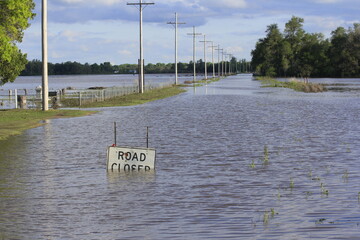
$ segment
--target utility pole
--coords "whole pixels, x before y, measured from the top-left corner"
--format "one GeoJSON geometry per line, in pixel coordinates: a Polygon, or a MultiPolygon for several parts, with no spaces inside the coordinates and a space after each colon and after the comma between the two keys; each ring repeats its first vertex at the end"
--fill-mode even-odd
{"type": "Polygon", "coordinates": [[[210,43],[212,41],[206,41],[206,36],[204,33],[204,40],[199,42],[203,42],[204,44],[204,55],[205,71],[205,80],[207,80],[207,67],[206,52],[206,43],[210,43]]]}
{"type": "Polygon", "coordinates": [[[201,33],[196,33],[196,29],[194,25],[193,27],[193,33],[188,33],[188,35],[192,35],[193,37],[193,65],[194,71],[193,80],[194,84],[196,80],[196,36],[199,36],[203,34],[201,33]]]}
{"type": "Polygon", "coordinates": [[[225,52],[222,54],[225,55],[225,60],[224,65],[225,63],[224,70],[225,71],[224,76],[228,75],[227,74],[227,71],[226,73],[227,69],[227,65],[226,67],[227,63],[227,58],[228,54],[225,52]]]}
{"type": "Polygon", "coordinates": [[[176,12],[175,15],[175,22],[170,22],[166,23],[169,24],[174,25],[175,29],[175,85],[178,85],[178,25],[183,24],[187,24],[183,22],[178,23],[178,16],[176,12]]]}
{"type": "Polygon", "coordinates": [[[212,45],[212,46],[209,47],[212,49],[212,58],[213,72],[213,78],[215,78],[215,70],[214,55],[214,48],[215,50],[216,46],[215,47],[213,41],[210,41],[212,45]]]}
{"type": "Polygon", "coordinates": [[[146,6],[150,5],[154,5],[154,3],[143,3],[142,0],[139,0],[139,3],[127,3],[127,5],[130,5],[139,6],[138,8],[140,12],[140,50],[139,69],[139,93],[143,93],[144,91],[144,68],[143,49],[143,29],[142,25],[143,19],[143,10],[146,6]]]}
{"type": "Polygon", "coordinates": [[[222,50],[224,49],[220,49],[220,45],[218,45],[217,49],[214,49],[218,51],[218,75],[220,78],[221,74],[221,70],[220,63],[221,65],[220,60],[220,52],[224,51],[222,50]]]}
{"type": "Polygon", "coordinates": [[[48,111],[48,51],[47,30],[47,0],[42,0],[42,62],[43,66],[42,81],[42,110],[44,111],[48,111]]]}

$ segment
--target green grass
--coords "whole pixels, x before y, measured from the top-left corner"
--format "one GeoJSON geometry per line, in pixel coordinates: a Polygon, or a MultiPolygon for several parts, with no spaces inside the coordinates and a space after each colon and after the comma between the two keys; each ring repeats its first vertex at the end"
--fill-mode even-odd
{"type": "MultiPolygon", "coordinates": [[[[186,91],[178,86],[171,86],[173,87],[168,87],[160,89],[155,89],[147,91],[142,94],[138,93],[122,96],[116,97],[99,102],[87,103],[81,105],[80,108],[96,108],[103,107],[126,106],[130,106],[142,104],[153,101],[166,98],[177,95],[186,91]]],[[[74,101],[65,101],[60,102],[66,107],[79,107],[78,104],[79,104],[78,100],[74,101]]]]}
{"type": "Polygon", "coordinates": [[[216,82],[222,79],[218,77],[216,78],[208,78],[207,80],[205,79],[200,80],[196,81],[185,81],[184,84],[180,85],[182,87],[200,87],[204,85],[204,84],[208,84],[214,82],[216,82]]]}
{"type": "Polygon", "coordinates": [[[77,117],[89,115],[96,112],[94,111],[67,110],[51,110],[47,111],[35,110],[25,110],[17,109],[15,110],[0,110],[0,140],[4,140],[11,136],[16,135],[20,135],[24,131],[31,128],[37,127],[43,124],[40,122],[47,119],[59,118],[77,117]]]}
{"type": "Polygon", "coordinates": [[[326,91],[326,89],[323,84],[307,83],[296,81],[283,82],[269,77],[256,77],[256,79],[261,81],[264,88],[265,87],[276,87],[289,88],[299,92],[312,93],[322,92],[326,91]]]}

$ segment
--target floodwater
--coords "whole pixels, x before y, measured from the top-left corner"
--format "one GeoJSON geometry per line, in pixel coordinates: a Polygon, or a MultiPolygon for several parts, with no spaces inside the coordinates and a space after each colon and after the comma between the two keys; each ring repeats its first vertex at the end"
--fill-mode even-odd
{"type": "MultiPolygon", "coordinates": [[[[133,75],[129,74],[112,74],[108,75],[49,75],[49,90],[60,90],[64,88],[83,89],[91,87],[114,87],[134,85],[138,84],[138,75],[136,74],[133,75]]],[[[29,91],[34,91],[36,87],[41,86],[42,82],[42,76],[20,76],[12,83],[7,83],[0,87],[0,95],[4,95],[2,91],[17,89],[21,90],[26,89],[29,91]]],[[[152,84],[168,82],[174,82],[175,75],[171,74],[149,74],[145,76],[145,84],[152,84]]],[[[190,75],[184,74],[179,74],[179,82],[181,83],[187,80],[192,79],[190,75]]]]}
{"type": "Polygon", "coordinates": [[[118,107],[103,109],[96,115],[78,118],[49,120],[44,126],[27,131],[23,134],[0,143],[0,239],[358,239],[360,235],[360,91],[344,91],[309,94],[294,92],[288,89],[260,88],[260,83],[252,80],[250,75],[238,75],[199,88],[189,88],[188,92],[174,97],[134,107],[118,107]],[[150,146],[157,149],[156,172],[106,172],[106,147],[113,143],[113,121],[118,123],[117,145],[132,146],[145,146],[146,127],[150,126],[150,146]]]}

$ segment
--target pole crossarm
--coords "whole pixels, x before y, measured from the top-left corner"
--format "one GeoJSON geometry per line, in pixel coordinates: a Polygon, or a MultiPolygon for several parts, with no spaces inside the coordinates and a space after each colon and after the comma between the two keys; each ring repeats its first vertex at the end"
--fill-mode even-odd
{"type": "Polygon", "coordinates": [[[142,8],[144,5],[145,7],[149,5],[153,5],[156,4],[152,2],[150,3],[144,3],[140,1],[139,3],[127,3],[127,5],[131,5],[140,6],[142,8]]]}

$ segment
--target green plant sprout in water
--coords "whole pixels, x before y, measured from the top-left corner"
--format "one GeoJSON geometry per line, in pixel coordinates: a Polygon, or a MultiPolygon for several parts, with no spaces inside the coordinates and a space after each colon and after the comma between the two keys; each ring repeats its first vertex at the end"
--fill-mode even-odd
{"type": "Polygon", "coordinates": [[[348,182],[348,179],[349,175],[348,170],[345,170],[344,174],[343,174],[342,178],[344,182],[348,182]]]}
{"type": "Polygon", "coordinates": [[[279,187],[277,197],[279,201],[281,198],[280,189],[279,187]]]}
{"type": "Polygon", "coordinates": [[[254,169],[256,167],[255,162],[253,159],[252,162],[249,166],[250,168],[254,169]]]}
{"type": "Polygon", "coordinates": [[[272,209],[271,207],[271,211],[270,211],[272,219],[275,215],[277,215],[278,214],[273,207],[272,209]]]}
{"type": "Polygon", "coordinates": [[[293,178],[290,178],[290,188],[293,189],[294,187],[294,182],[293,178]]]}
{"type": "Polygon", "coordinates": [[[269,222],[269,213],[270,212],[266,211],[265,210],[263,218],[263,222],[266,226],[269,222]]]}
{"type": "Polygon", "coordinates": [[[268,147],[266,144],[264,147],[264,157],[263,161],[266,165],[269,161],[269,156],[268,147]]]}
{"type": "Polygon", "coordinates": [[[279,214],[274,210],[276,209],[272,208],[271,207],[270,211],[266,210],[264,213],[263,218],[263,223],[264,225],[268,225],[270,220],[270,219],[276,217],[274,216],[279,214]]]}
{"type": "Polygon", "coordinates": [[[308,175],[309,178],[312,178],[312,170],[309,170],[308,175]]]}
{"type": "Polygon", "coordinates": [[[320,184],[321,188],[321,194],[324,195],[328,196],[329,194],[329,190],[328,190],[325,188],[323,183],[320,184]]]}
{"type": "Polygon", "coordinates": [[[360,191],[358,194],[358,201],[360,204],[360,191]]]}

